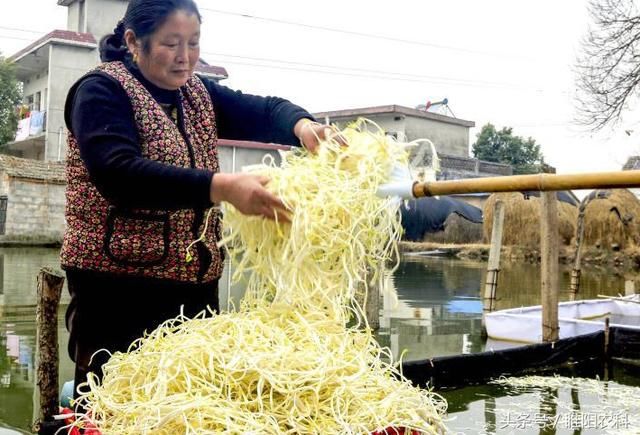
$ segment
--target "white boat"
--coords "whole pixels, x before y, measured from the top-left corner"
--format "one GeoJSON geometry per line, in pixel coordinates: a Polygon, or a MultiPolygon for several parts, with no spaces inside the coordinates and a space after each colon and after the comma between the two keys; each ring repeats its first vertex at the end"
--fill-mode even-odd
{"type": "MultiPolygon", "coordinates": [[[[563,302],[559,303],[558,310],[560,339],[568,338],[604,330],[606,317],[610,318],[610,326],[637,330],[640,334],[640,294],[623,297],[597,299],[563,302]]],[[[542,326],[541,315],[542,309],[540,305],[536,306],[500,310],[486,314],[485,319],[486,328],[489,339],[500,342],[538,343],[542,342],[542,326]]]]}

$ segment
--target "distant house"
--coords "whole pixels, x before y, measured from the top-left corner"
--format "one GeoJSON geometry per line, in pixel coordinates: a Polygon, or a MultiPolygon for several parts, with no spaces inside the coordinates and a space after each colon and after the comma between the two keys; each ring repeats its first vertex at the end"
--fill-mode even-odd
{"type": "Polygon", "coordinates": [[[364,117],[373,121],[389,134],[400,140],[407,141],[425,138],[431,140],[436,146],[438,153],[463,157],[469,157],[469,129],[475,126],[475,122],[397,105],[380,106],[320,112],[313,114],[317,119],[343,127],[348,123],[360,117],[364,117]]]}
{"type": "MultiPolygon", "coordinates": [[[[440,172],[437,178],[443,180],[512,175],[513,171],[511,165],[484,161],[470,157],[469,129],[475,126],[475,122],[461,119],[420,109],[415,109],[397,105],[388,105],[353,109],[338,110],[314,113],[315,117],[322,122],[334,124],[341,128],[361,117],[371,120],[379,126],[388,134],[399,140],[408,142],[419,139],[428,139],[433,142],[440,159],[440,172]]],[[[480,208],[488,196],[487,194],[456,195],[456,197],[480,208]]]]}
{"type": "Polygon", "coordinates": [[[317,119],[328,124],[335,124],[341,128],[361,117],[373,121],[388,134],[399,140],[408,142],[419,139],[428,139],[433,142],[441,160],[442,171],[439,178],[444,179],[470,178],[477,177],[503,175],[512,175],[512,170],[510,165],[479,161],[470,157],[469,129],[475,126],[475,122],[444,115],[397,105],[388,105],[353,109],[348,109],[314,113],[317,119]]]}
{"type": "MultiPolygon", "coordinates": [[[[75,81],[99,63],[98,44],[103,35],[111,33],[117,22],[124,14],[129,1],[123,0],[58,0],[58,4],[68,8],[67,29],[52,31],[13,55],[7,59],[15,64],[18,80],[22,82],[24,97],[23,104],[27,107],[29,115],[22,120],[16,140],[8,145],[9,154],[30,159],[52,161],[64,160],[66,156],[66,129],[63,113],[66,96],[69,89],[75,81]]],[[[197,73],[216,80],[221,80],[229,76],[223,67],[209,65],[202,60],[197,67],[197,73]]]]}

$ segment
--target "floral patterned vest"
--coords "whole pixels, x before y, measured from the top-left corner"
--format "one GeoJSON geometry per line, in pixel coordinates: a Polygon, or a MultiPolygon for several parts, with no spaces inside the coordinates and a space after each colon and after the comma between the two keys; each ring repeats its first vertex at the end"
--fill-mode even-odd
{"type": "MultiPolygon", "coordinates": [[[[184,282],[208,282],[219,278],[222,271],[222,256],[215,243],[220,237],[220,217],[216,209],[211,213],[205,244],[212,257],[209,266],[202,265],[195,244],[190,250],[194,260],[185,261],[188,245],[200,235],[204,228],[204,222],[199,222],[199,228],[195,228],[196,211],[192,209],[165,211],[138,209],[124,209],[116,207],[101,195],[91,181],[87,169],[80,157],[79,146],[73,134],[69,132],[67,161],[66,220],[67,226],[61,253],[62,267],[173,280],[184,282]]],[[[148,91],[127,69],[121,62],[109,62],[98,66],[94,72],[105,73],[119,82],[126,92],[131,102],[143,157],[179,167],[191,167],[189,143],[192,149],[196,168],[208,169],[218,173],[217,136],[214,111],[209,93],[200,79],[195,75],[180,89],[186,139],[182,136],[178,128],[148,91]]]]}

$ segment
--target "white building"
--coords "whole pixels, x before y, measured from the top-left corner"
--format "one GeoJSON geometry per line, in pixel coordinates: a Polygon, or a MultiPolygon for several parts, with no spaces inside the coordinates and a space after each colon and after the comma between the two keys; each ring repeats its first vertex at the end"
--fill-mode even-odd
{"type": "MultiPolygon", "coordinates": [[[[53,161],[64,160],[66,155],[66,127],[64,121],[64,103],[69,89],[75,81],[99,63],[98,43],[103,36],[112,32],[117,23],[123,16],[128,4],[128,0],[58,0],[58,5],[68,8],[67,29],[52,31],[13,55],[8,60],[15,63],[18,80],[23,83],[24,103],[29,109],[32,116],[22,121],[16,140],[8,145],[9,152],[13,155],[29,159],[53,161]]],[[[217,80],[227,78],[226,69],[201,62],[197,69],[198,73],[217,80]]]]}

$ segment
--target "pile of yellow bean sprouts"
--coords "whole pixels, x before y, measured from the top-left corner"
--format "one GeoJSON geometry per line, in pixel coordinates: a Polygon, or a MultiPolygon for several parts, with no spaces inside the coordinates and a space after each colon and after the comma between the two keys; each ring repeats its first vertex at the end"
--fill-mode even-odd
{"type": "Polygon", "coordinates": [[[388,349],[378,346],[356,301],[356,293],[367,290],[370,281],[383,282],[380,271],[393,255],[401,232],[395,200],[375,197],[378,186],[385,182],[394,163],[406,163],[406,149],[379,130],[369,132],[361,121],[323,142],[315,155],[301,150],[284,153],[282,165],[269,164],[256,169],[270,177],[269,189],[279,195],[291,211],[291,224],[242,215],[230,206],[225,211],[225,243],[233,261],[236,280],[247,278],[247,292],[237,311],[187,319],[181,316],[167,322],[132,345],[128,353],[115,353],[105,366],[101,384],[90,374],[79,402],[91,411],[77,421],[91,421],[103,434],[208,434],[212,433],[273,434],[366,434],[392,427],[409,429],[422,433],[442,433],[446,402],[437,395],[414,387],[399,372],[388,349]],[[337,141],[338,134],[349,144],[345,147],[337,141]]]}

